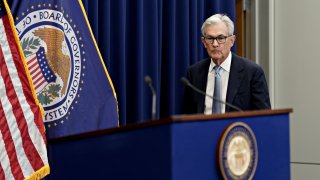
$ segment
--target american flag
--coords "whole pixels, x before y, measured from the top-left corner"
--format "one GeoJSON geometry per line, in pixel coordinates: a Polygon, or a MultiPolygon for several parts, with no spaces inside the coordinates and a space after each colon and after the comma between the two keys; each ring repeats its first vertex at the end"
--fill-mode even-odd
{"type": "Polygon", "coordinates": [[[31,80],[27,74],[26,67],[22,60],[22,50],[19,41],[18,36],[15,31],[12,16],[6,13],[6,9],[9,10],[8,4],[0,0],[0,179],[14,179],[18,180],[23,179],[39,179],[49,174],[50,170],[47,156],[45,132],[43,121],[43,117],[39,103],[36,99],[35,91],[32,89],[31,80]]]}
{"type": "Polygon", "coordinates": [[[34,55],[27,57],[27,63],[30,74],[32,78],[33,83],[36,91],[36,93],[40,92],[45,86],[51,82],[55,82],[56,78],[55,74],[54,74],[49,65],[46,57],[44,48],[42,47],[39,48],[39,49],[34,55]]]}

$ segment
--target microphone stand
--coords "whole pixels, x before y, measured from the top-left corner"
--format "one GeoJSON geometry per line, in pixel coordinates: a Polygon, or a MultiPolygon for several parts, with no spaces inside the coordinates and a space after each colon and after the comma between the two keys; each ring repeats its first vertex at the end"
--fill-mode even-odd
{"type": "Polygon", "coordinates": [[[152,93],[152,120],[155,120],[156,118],[156,92],[153,86],[152,85],[152,78],[151,80],[150,76],[146,75],[144,79],[145,81],[148,85],[152,93]]]}

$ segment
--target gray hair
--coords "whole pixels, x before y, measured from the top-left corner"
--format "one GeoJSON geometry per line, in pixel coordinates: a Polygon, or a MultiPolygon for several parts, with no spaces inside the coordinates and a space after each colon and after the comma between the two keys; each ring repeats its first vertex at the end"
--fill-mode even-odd
{"type": "Polygon", "coordinates": [[[222,22],[225,23],[228,29],[228,35],[233,35],[234,31],[234,23],[232,21],[227,15],[223,14],[217,14],[213,15],[207,19],[206,19],[201,28],[202,35],[205,36],[205,32],[204,32],[206,27],[209,25],[217,24],[222,22]]]}

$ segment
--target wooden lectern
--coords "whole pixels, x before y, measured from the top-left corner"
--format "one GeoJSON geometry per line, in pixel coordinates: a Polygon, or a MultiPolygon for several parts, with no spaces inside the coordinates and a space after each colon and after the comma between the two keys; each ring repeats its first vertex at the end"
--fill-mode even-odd
{"type": "Polygon", "coordinates": [[[48,155],[51,168],[51,174],[47,179],[95,179],[118,180],[205,180],[222,179],[222,175],[219,167],[219,142],[223,133],[228,126],[235,122],[244,122],[251,128],[256,138],[258,150],[258,161],[255,173],[253,179],[290,179],[289,114],[293,109],[281,109],[279,110],[269,110],[242,112],[237,112],[215,115],[188,115],[174,116],[169,118],[137,124],[69,137],[49,141],[48,155]]]}

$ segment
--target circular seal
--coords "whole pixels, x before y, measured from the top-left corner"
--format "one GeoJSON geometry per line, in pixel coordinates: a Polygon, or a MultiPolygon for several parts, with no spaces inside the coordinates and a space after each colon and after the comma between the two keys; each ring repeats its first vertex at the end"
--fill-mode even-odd
{"type": "Polygon", "coordinates": [[[252,179],[256,169],[258,160],[258,151],[256,139],[254,134],[250,127],[246,124],[242,122],[237,122],[228,126],[222,136],[219,146],[219,165],[224,179],[252,179]]]}
{"type": "Polygon", "coordinates": [[[21,40],[22,48],[26,58],[26,62],[39,102],[43,106],[45,113],[45,123],[57,121],[67,117],[69,110],[73,108],[73,103],[78,95],[81,81],[82,65],[82,58],[83,54],[81,50],[82,45],[80,44],[81,38],[75,24],[66,12],[61,12],[57,5],[49,8],[49,4],[45,7],[32,6],[28,13],[21,17],[19,22],[16,23],[16,29],[21,40]]]}

